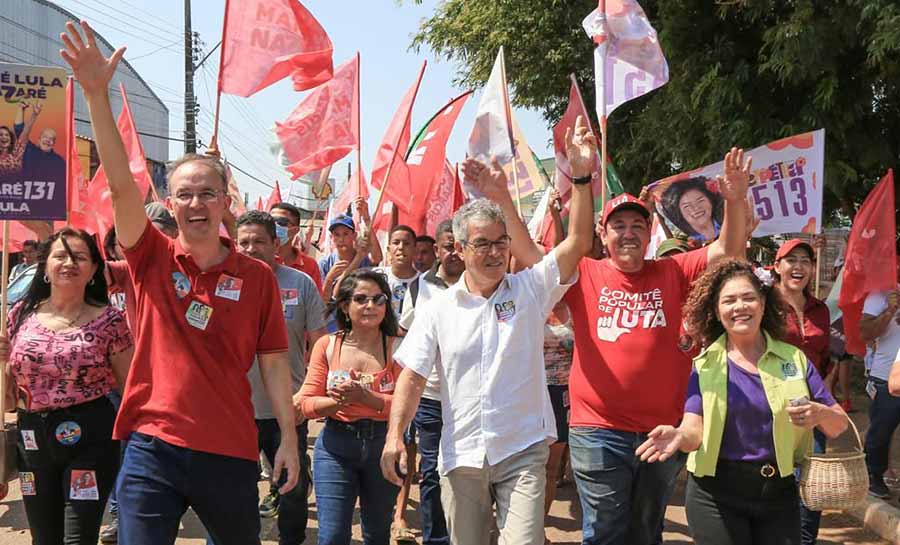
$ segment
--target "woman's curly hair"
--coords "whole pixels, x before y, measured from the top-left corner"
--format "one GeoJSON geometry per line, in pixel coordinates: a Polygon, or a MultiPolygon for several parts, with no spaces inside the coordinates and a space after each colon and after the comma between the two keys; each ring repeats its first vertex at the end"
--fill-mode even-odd
{"type": "Polygon", "coordinates": [[[765,304],[760,328],[777,340],[783,339],[786,314],[784,303],[776,290],[766,287],[754,273],[752,264],[742,259],[728,258],[720,261],[708,269],[694,284],[683,308],[683,316],[686,330],[706,348],[717,340],[725,331],[723,326],[716,313],[720,292],[726,281],[739,277],[747,278],[758,294],[764,298],[765,304]]]}

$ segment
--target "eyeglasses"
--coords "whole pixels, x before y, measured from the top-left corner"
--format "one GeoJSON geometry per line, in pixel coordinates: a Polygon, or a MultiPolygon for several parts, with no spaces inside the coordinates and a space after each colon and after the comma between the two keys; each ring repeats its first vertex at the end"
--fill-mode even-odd
{"type": "Polygon", "coordinates": [[[384,306],[387,302],[388,299],[386,295],[382,294],[378,294],[373,296],[368,296],[361,294],[356,294],[352,296],[352,301],[357,304],[362,305],[366,305],[369,301],[373,302],[377,306],[384,306]]]}
{"type": "Polygon", "coordinates": [[[483,240],[478,240],[474,242],[465,241],[464,244],[473,250],[476,255],[487,255],[492,249],[496,249],[499,252],[504,252],[508,250],[511,242],[511,236],[505,235],[495,241],[483,240]]]}
{"type": "Polygon", "coordinates": [[[220,192],[212,190],[205,190],[200,192],[196,193],[186,191],[177,193],[174,197],[175,201],[183,205],[188,205],[193,202],[194,198],[198,198],[200,202],[205,204],[214,202],[218,199],[220,192]]]}

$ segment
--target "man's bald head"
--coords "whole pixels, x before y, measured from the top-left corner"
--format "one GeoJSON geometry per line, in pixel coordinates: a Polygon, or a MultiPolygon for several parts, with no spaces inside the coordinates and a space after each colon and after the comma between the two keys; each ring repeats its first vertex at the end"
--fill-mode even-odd
{"type": "Polygon", "coordinates": [[[38,142],[38,146],[42,151],[46,153],[52,151],[57,139],[57,134],[55,130],[51,128],[45,128],[41,133],[38,142]]]}

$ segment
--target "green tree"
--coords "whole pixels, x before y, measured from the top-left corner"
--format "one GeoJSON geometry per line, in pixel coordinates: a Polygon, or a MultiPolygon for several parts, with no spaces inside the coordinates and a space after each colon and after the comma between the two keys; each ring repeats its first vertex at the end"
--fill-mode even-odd
{"type": "MultiPolygon", "coordinates": [[[[778,138],[820,128],[826,129],[825,218],[849,217],[887,168],[900,165],[900,5],[896,0],[739,0],[716,2],[705,0],[642,0],[642,6],[658,32],[670,69],[670,82],[657,91],[619,107],[609,120],[609,148],[627,188],[634,192],[644,184],[679,171],[717,161],[731,145],[754,147],[778,138]]],[[[568,73],[575,73],[589,105],[594,99],[592,44],[581,27],[581,21],[597,4],[596,0],[444,0],[411,41],[413,48],[425,47],[458,64],[457,85],[476,88],[486,82],[498,47],[505,46],[508,77],[514,105],[540,110],[549,124],[556,121],[565,109],[568,93],[568,73]]]]}

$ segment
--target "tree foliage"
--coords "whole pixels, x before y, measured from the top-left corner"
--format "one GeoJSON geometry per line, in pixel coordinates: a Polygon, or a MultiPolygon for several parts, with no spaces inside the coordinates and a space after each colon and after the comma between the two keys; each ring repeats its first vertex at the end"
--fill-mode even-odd
{"type": "MultiPolygon", "coordinates": [[[[708,0],[642,0],[642,6],[658,32],[670,69],[670,82],[657,91],[619,107],[609,119],[609,150],[627,187],[634,192],[644,184],[686,168],[698,167],[720,159],[730,146],[755,147],[778,138],[820,128],[826,129],[826,214],[850,216],[888,167],[900,166],[900,4],[895,0],[740,0],[712,2],[708,0]]],[[[594,99],[592,44],[581,27],[581,21],[598,3],[594,0],[444,0],[429,19],[423,21],[411,47],[426,47],[459,65],[456,84],[473,88],[486,83],[498,47],[505,46],[508,77],[514,105],[540,110],[549,123],[555,122],[565,109],[568,93],[568,74],[575,73],[589,105],[594,99]]]]}

